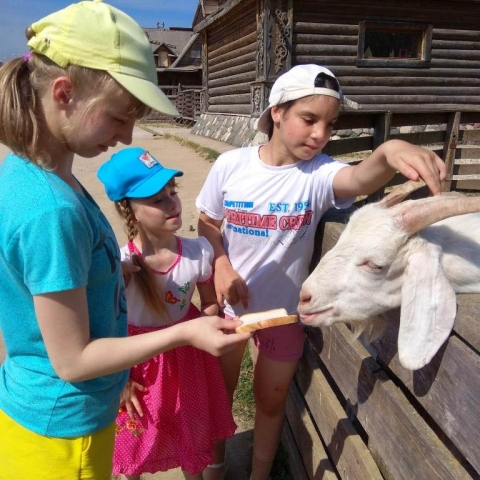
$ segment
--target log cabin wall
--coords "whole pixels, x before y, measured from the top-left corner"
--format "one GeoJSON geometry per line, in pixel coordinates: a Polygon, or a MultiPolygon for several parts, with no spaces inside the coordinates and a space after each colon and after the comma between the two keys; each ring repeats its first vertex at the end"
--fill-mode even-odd
{"type": "Polygon", "coordinates": [[[480,109],[480,28],[480,3],[469,1],[380,1],[370,0],[343,2],[327,0],[322,2],[312,1],[295,1],[293,11],[292,64],[317,63],[330,68],[338,78],[345,94],[360,104],[362,110],[407,111],[421,110],[426,111],[452,109],[480,109]],[[357,45],[359,41],[359,26],[362,21],[399,22],[412,25],[418,24],[431,25],[432,33],[430,63],[423,67],[417,68],[357,66],[357,45]]]}
{"type": "Polygon", "coordinates": [[[227,14],[213,24],[212,28],[206,29],[204,51],[206,72],[204,72],[204,85],[206,89],[206,94],[203,100],[204,104],[204,111],[211,113],[249,115],[251,111],[251,89],[250,84],[256,80],[257,51],[256,0],[248,0],[240,3],[227,14]]]}

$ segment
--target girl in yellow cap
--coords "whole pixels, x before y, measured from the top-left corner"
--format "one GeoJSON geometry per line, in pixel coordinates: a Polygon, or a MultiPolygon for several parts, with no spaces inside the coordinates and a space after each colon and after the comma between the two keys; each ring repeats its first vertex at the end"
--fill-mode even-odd
{"type": "Polygon", "coordinates": [[[131,144],[134,121],[154,109],[173,116],[177,112],[157,86],[155,67],[149,42],[139,25],[122,12],[100,1],[86,1],[71,5],[36,22],[27,31],[30,54],[6,63],[0,70],[0,141],[12,150],[0,165],[0,318],[0,327],[8,353],[0,370],[0,479],[70,480],[75,479],[110,480],[115,424],[120,395],[128,376],[128,368],[169,349],[189,344],[218,356],[249,335],[224,334],[240,323],[213,316],[181,323],[166,330],[125,338],[127,333],[125,291],[120,264],[120,254],[112,229],[92,198],[71,172],[74,154],[91,158],[119,143],[131,144]]]}

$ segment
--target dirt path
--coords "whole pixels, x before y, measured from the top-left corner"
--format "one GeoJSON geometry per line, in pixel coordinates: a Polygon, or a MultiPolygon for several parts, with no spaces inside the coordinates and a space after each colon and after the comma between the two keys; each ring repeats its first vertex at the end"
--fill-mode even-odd
{"type": "MultiPolygon", "coordinates": [[[[184,172],[184,176],[179,179],[179,193],[183,208],[183,225],[178,235],[191,238],[197,236],[197,219],[198,213],[195,206],[195,200],[211,166],[209,162],[189,148],[181,145],[175,141],[152,135],[151,130],[147,131],[135,128],[132,146],[139,146],[149,150],[154,157],[169,167],[179,169],[184,172]]],[[[77,158],[74,162],[74,173],[94,198],[111,223],[120,245],[124,245],[126,238],[122,221],[116,213],[112,204],[105,195],[103,186],[96,176],[96,172],[101,164],[109,158],[111,154],[124,147],[120,145],[108,152],[92,159],[77,158]]],[[[245,480],[249,479],[252,434],[250,425],[246,425],[241,419],[235,418],[239,428],[236,435],[228,441],[227,448],[229,459],[229,467],[225,480],[245,480]]],[[[220,151],[224,151],[233,148],[228,145],[195,136],[191,136],[186,129],[155,129],[160,133],[164,131],[187,139],[220,151]]],[[[146,480],[179,480],[184,478],[178,469],[163,473],[142,476],[146,480]]],[[[0,143],[0,160],[4,158],[8,150],[0,143]]],[[[0,337],[0,363],[4,356],[4,348],[0,337]]]]}

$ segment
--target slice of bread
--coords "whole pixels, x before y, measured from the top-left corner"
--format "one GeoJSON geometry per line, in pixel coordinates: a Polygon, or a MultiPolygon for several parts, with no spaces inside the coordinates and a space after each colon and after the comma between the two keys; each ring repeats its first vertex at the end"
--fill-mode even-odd
{"type": "Polygon", "coordinates": [[[234,330],[239,333],[251,332],[260,329],[273,327],[282,325],[291,324],[298,322],[298,315],[288,315],[287,310],[282,308],[267,311],[244,314],[238,318],[244,323],[234,330]]]}

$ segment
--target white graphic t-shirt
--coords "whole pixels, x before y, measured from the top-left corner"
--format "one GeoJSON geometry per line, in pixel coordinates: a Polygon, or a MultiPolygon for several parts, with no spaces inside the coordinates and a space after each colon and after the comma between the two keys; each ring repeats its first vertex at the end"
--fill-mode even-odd
{"type": "MultiPolygon", "coordinates": [[[[259,146],[233,150],[223,154],[216,160],[196,201],[197,208],[214,220],[225,220],[223,227],[224,246],[233,267],[245,280],[249,289],[249,312],[285,307],[290,314],[296,313],[301,285],[308,275],[308,269],[313,251],[316,227],[325,211],[331,207],[344,208],[349,207],[354,199],[335,202],[332,185],[335,174],[347,165],[335,161],[329,156],[321,154],[310,160],[303,160],[291,165],[275,167],[264,164],[259,157],[259,146]]],[[[240,303],[233,307],[227,304],[225,311],[228,315],[241,315],[246,312],[240,303]]]]}

